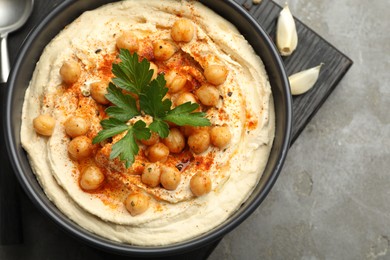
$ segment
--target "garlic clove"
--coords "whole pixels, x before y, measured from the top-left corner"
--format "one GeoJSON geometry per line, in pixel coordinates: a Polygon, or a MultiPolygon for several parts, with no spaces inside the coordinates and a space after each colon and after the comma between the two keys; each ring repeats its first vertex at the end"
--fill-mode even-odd
{"type": "Polygon", "coordinates": [[[298,37],[296,29],[295,21],[287,4],[286,4],[280,13],[278,18],[276,32],[276,44],[279,51],[282,56],[286,56],[291,55],[296,48],[298,43],[298,37]]]}
{"type": "Polygon", "coordinates": [[[305,70],[301,71],[290,76],[289,77],[290,86],[292,95],[299,95],[304,93],[313,87],[317,80],[318,79],[320,70],[323,64],[322,62],[321,64],[315,67],[305,70]]]}

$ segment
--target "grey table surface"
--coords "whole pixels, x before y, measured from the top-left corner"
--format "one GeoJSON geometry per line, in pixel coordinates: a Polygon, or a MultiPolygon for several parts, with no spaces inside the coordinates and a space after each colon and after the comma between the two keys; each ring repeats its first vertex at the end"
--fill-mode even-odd
{"type": "MultiPolygon", "coordinates": [[[[333,0],[321,1],[299,0],[287,0],[294,15],[354,61],[353,66],[291,147],[283,171],[271,192],[260,207],[243,223],[223,239],[209,258],[210,260],[221,259],[390,259],[390,202],[390,115],[388,111],[390,107],[390,18],[390,0],[333,0]]],[[[0,246],[0,257],[23,255],[12,248],[6,250],[0,246]]],[[[58,255],[72,257],[71,252],[60,251],[60,247],[49,244],[44,246],[58,248],[58,255]]],[[[39,226],[48,223],[39,223],[30,230],[39,233],[39,226]]],[[[88,250],[81,244],[79,255],[88,250]]],[[[27,214],[35,210],[27,207],[23,213],[27,214]]],[[[31,255],[38,256],[40,252],[30,251],[31,255]]],[[[275,0],[283,6],[286,0],[275,0]]],[[[65,244],[73,241],[64,240],[65,244]]]]}
{"type": "MultiPolygon", "coordinates": [[[[332,0],[322,1],[300,0],[288,0],[289,6],[294,15],[311,28],[352,59],[355,63],[290,149],[284,168],[273,189],[263,203],[249,219],[225,237],[208,260],[230,259],[390,259],[390,75],[390,0],[332,0]]],[[[275,0],[283,6],[286,0],[275,0]]]]}

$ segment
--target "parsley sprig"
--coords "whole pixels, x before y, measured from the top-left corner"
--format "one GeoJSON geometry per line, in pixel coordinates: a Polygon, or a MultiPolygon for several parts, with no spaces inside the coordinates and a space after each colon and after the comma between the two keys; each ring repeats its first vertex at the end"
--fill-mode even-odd
{"type": "Polygon", "coordinates": [[[110,160],[119,157],[120,161],[124,161],[127,168],[134,164],[135,156],[140,151],[136,140],[144,140],[149,139],[151,135],[151,131],[158,133],[160,137],[164,138],[168,136],[169,132],[169,126],[167,122],[171,122],[177,125],[206,126],[210,125],[210,121],[205,117],[205,113],[201,112],[193,112],[200,106],[195,103],[188,102],[171,109],[172,101],[164,98],[168,90],[163,74],[159,74],[156,79],[152,80],[153,70],[150,70],[150,63],[145,59],[139,61],[139,57],[136,53],[132,54],[127,49],[121,49],[119,56],[121,62],[112,64],[112,71],[115,76],[110,83],[106,97],[113,105],[107,108],[105,111],[109,117],[100,122],[103,129],[97,135],[93,140],[94,145],[107,139],[120,134],[124,134],[124,136],[112,146],[112,150],[110,154],[110,160]],[[129,121],[138,116],[143,116],[148,115],[154,119],[148,127],[143,120],[132,120],[133,124],[129,121]],[[137,108],[135,95],[139,97],[139,108],[137,108]]]}

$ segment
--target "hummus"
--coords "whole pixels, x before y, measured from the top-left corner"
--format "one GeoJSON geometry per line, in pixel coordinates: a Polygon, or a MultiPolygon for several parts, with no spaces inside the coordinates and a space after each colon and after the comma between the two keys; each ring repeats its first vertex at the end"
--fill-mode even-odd
{"type": "MultiPolygon", "coordinates": [[[[244,203],[260,179],[268,159],[274,136],[274,110],[270,86],[263,63],[244,38],[233,25],[198,2],[150,0],[146,1],[128,0],[105,5],[97,9],[86,12],[65,28],[47,46],[38,62],[24,99],[21,134],[22,144],[28,154],[31,166],[48,198],[67,216],[85,229],[111,240],[138,245],[164,245],[182,241],[204,233],[221,224],[244,203]],[[225,81],[215,86],[219,94],[218,102],[211,106],[200,105],[213,126],[219,125],[229,128],[230,138],[228,145],[221,148],[211,145],[204,151],[196,153],[187,146],[179,153],[171,153],[161,165],[178,168],[182,177],[176,189],[165,189],[160,185],[154,187],[143,183],[140,172],[149,164],[145,145],[139,143],[140,151],[133,165],[128,170],[120,160],[111,160],[107,152],[111,149],[110,143],[93,144],[93,155],[83,160],[70,159],[68,147],[72,139],[66,132],[65,123],[70,116],[78,115],[88,119],[90,128],[86,136],[92,140],[101,129],[100,121],[107,116],[104,109],[108,106],[95,101],[89,93],[91,84],[100,80],[110,81],[113,76],[111,71],[112,63],[116,63],[119,51],[115,41],[126,32],[132,32],[139,41],[138,55],[155,63],[158,73],[168,73],[173,67],[187,78],[186,88],[193,93],[206,81],[202,71],[211,64],[222,64],[228,71],[225,81]],[[105,175],[103,186],[91,192],[83,190],[80,186],[80,175],[83,168],[91,164],[97,165],[105,175]],[[190,20],[194,27],[194,36],[188,42],[174,42],[171,38],[171,29],[175,21],[184,18],[190,20]],[[127,195],[135,191],[141,192],[149,197],[149,208],[141,214],[131,215],[124,204],[127,195]],[[176,53],[166,61],[155,61],[152,42],[158,39],[173,41],[176,53]],[[62,65],[69,60],[78,61],[82,72],[76,82],[66,85],[59,72],[62,65]],[[50,115],[56,122],[50,138],[40,135],[34,130],[33,119],[42,114],[50,115]],[[190,186],[191,179],[197,172],[207,175],[211,182],[211,191],[196,197],[190,186]]],[[[174,104],[183,90],[168,94],[174,104]]]]}

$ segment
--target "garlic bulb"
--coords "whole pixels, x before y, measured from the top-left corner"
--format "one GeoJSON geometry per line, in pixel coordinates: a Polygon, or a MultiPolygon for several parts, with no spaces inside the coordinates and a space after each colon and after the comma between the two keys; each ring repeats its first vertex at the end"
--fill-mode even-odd
{"type": "Polygon", "coordinates": [[[321,64],[315,67],[305,70],[301,71],[290,76],[289,77],[290,86],[292,95],[299,95],[304,93],[313,87],[316,82],[318,78],[321,67],[323,65],[321,62],[321,64]]]}
{"type": "Polygon", "coordinates": [[[298,41],[298,36],[297,34],[295,22],[287,3],[280,13],[278,18],[276,30],[276,44],[279,51],[282,56],[287,56],[291,54],[296,49],[298,41]]]}

